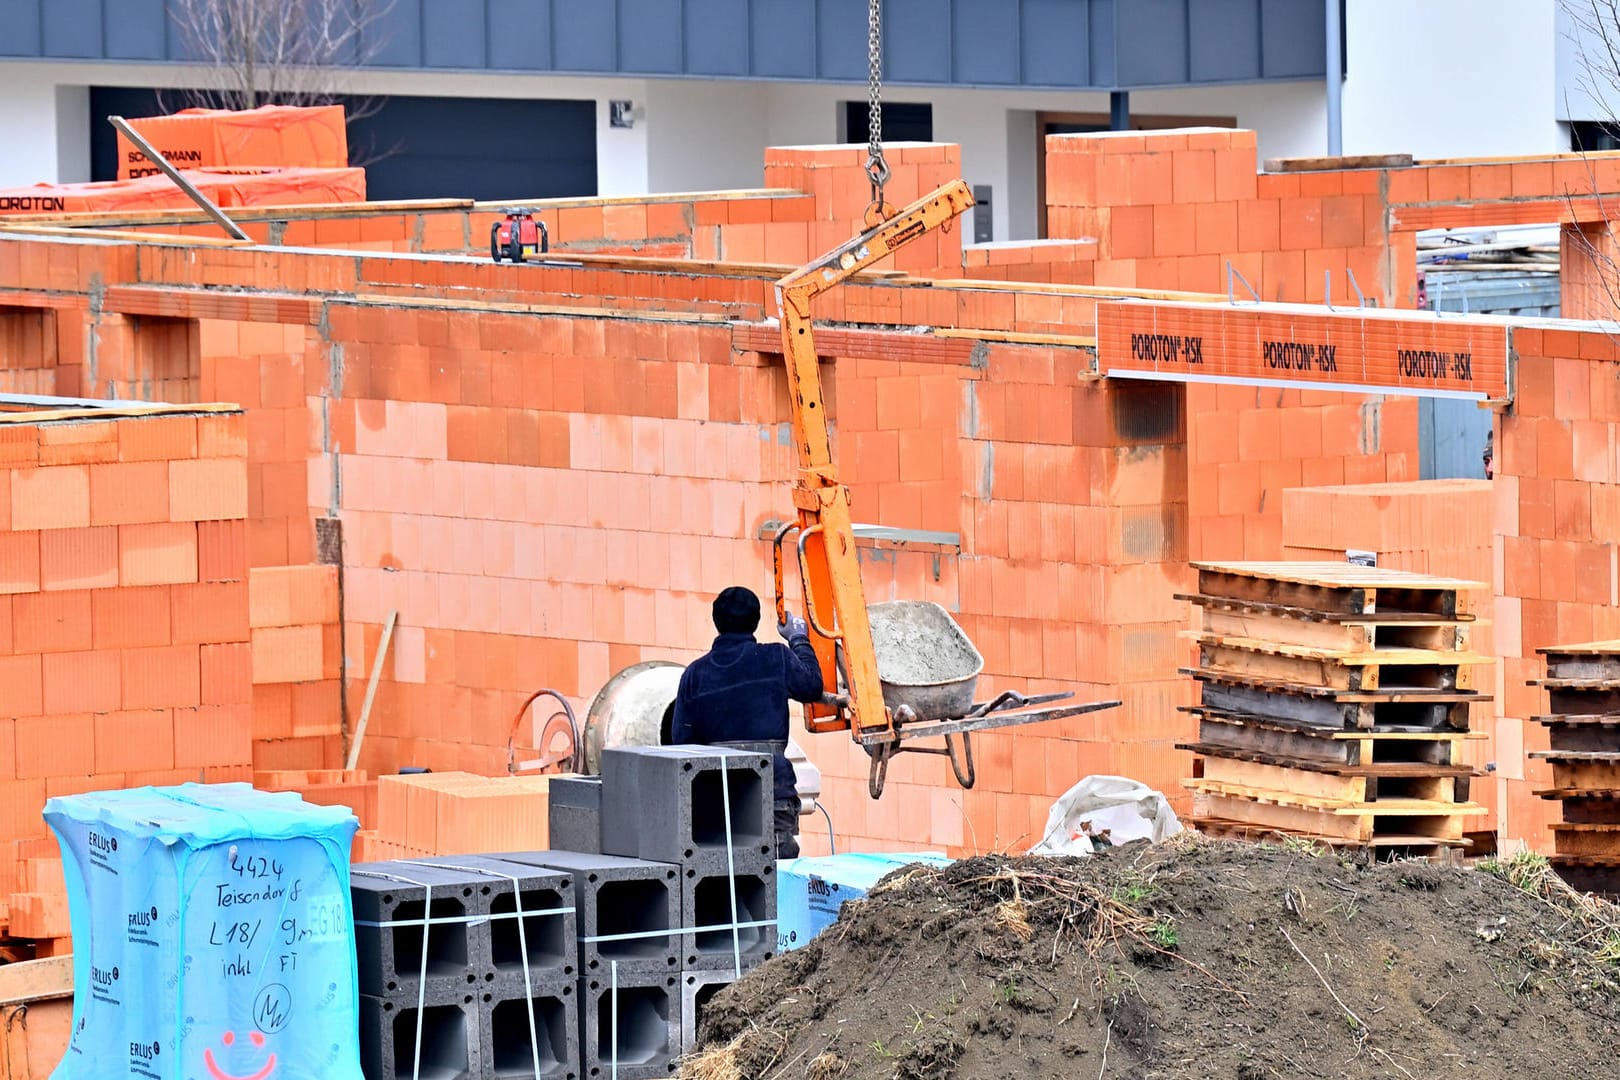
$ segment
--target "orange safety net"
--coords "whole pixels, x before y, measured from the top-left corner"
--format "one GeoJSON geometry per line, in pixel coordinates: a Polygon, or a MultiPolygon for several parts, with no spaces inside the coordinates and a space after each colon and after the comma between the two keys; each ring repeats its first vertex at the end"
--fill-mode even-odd
{"type": "MultiPolygon", "coordinates": [[[[179,169],[233,166],[339,168],[349,165],[343,106],[300,107],[272,105],[249,110],[186,109],[170,115],[130,120],[131,126],[179,169]]],[[[159,172],[121,131],[117,137],[118,179],[133,179],[159,172]]]]}
{"type": "MultiPolygon", "coordinates": [[[[366,193],[364,170],[359,168],[208,168],[182,170],[182,174],[220,208],[364,202],[366,193]]],[[[119,212],[196,208],[196,204],[164,174],[134,179],[80,184],[46,184],[0,189],[0,216],[14,215],[119,212]]]]}

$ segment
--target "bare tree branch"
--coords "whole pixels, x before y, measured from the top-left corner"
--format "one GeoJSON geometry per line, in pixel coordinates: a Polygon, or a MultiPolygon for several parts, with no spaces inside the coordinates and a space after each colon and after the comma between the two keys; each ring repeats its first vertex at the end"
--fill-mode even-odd
{"type": "MultiPolygon", "coordinates": [[[[1598,221],[1575,211],[1576,192],[1566,190],[1561,193],[1570,211],[1562,232],[1561,272],[1565,280],[1564,295],[1579,298],[1582,317],[1608,323],[1611,337],[1620,331],[1620,242],[1587,146],[1578,147],[1586,161],[1588,182],[1598,208],[1598,221]]],[[[1620,0],[1559,0],[1574,29],[1569,35],[1580,63],[1579,86],[1601,112],[1601,128],[1610,136],[1618,136],[1615,102],[1620,101],[1620,0]]]]}
{"type": "Polygon", "coordinates": [[[395,0],[169,0],[168,7],[182,44],[206,71],[203,88],[178,93],[184,107],[250,109],[269,104],[309,106],[330,104],[342,99],[350,122],[377,114],[383,103],[382,97],[352,94],[352,72],[377,56],[385,43],[381,26],[395,0]]]}

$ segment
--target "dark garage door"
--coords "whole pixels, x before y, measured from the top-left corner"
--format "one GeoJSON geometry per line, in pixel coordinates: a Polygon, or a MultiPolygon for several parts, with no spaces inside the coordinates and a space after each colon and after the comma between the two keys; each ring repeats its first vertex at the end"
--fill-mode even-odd
{"type": "MultiPolygon", "coordinates": [[[[594,101],[395,97],[384,99],[373,115],[350,121],[348,133],[352,163],[366,166],[368,195],[372,199],[465,198],[486,199],[589,196],[597,193],[594,101]]],[[[92,174],[95,180],[112,179],[116,173],[114,131],[104,118],[113,114],[135,117],[155,115],[183,107],[170,93],[162,103],[151,89],[95,87],[91,91],[92,174]]]]}

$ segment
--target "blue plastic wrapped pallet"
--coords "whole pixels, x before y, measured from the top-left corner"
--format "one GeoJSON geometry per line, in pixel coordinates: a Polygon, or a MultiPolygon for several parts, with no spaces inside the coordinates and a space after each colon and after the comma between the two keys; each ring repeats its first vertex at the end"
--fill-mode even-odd
{"type": "Polygon", "coordinates": [[[310,805],[295,793],[261,793],[244,784],[189,785],[64,796],[49,800],[44,813],[62,848],[74,946],[75,995],[72,1040],[52,1080],[98,1080],[115,1075],[164,1080],[360,1080],[357,979],[349,888],[348,855],[358,821],[347,808],[310,805]]]}
{"type": "Polygon", "coordinates": [[[881,879],[896,870],[911,864],[943,866],[953,861],[941,853],[913,853],[892,854],[855,853],[784,860],[777,867],[779,950],[800,948],[838,919],[842,903],[861,897],[881,879]]]}

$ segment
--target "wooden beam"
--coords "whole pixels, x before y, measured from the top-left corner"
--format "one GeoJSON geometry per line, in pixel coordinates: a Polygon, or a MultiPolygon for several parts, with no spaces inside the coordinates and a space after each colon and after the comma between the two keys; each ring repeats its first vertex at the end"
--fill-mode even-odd
{"type": "Polygon", "coordinates": [[[69,997],[73,995],[73,959],[71,955],[64,955],[0,965],[0,1006],[69,997]]]}
{"type": "Polygon", "coordinates": [[[123,117],[109,115],[108,120],[119,132],[129,138],[144,155],[166,175],[211,218],[235,239],[245,241],[251,240],[250,236],[231,220],[223,211],[170,164],[164,156],[147,142],[123,117]]]}

